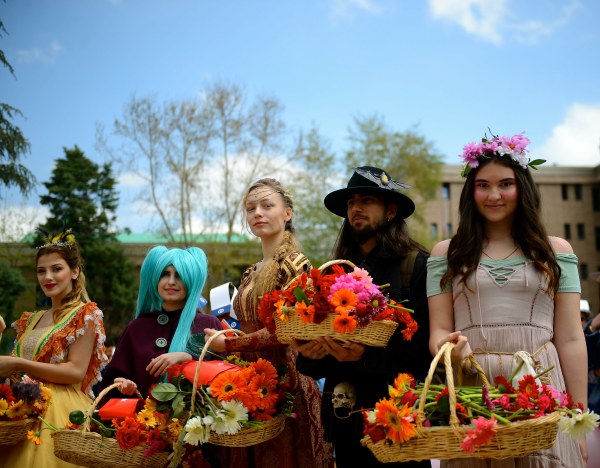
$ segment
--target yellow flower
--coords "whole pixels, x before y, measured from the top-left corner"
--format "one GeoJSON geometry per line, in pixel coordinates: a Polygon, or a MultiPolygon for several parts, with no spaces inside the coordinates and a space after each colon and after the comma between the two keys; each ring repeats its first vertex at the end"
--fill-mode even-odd
{"type": "Polygon", "coordinates": [[[10,419],[18,420],[25,419],[30,411],[29,407],[24,404],[23,400],[19,400],[11,405],[9,407],[6,411],[6,415],[10,419]]]}
{"type": "Polygon", "coordinates": [[[34,444],[39,445],[40,445],[41,441],[40,436],[40,432],[31,430],[27,432],[27,439],[33,442],[34,444]]]}
{"type": "Polygon", "coordinates": [[[157,425],[157,421],[155,416],[155,412],[144,409],[137,414],[137,421],[141,423],[146,425],[148,427],[153,427],[157,425]]]}
{"type": "Polygon", "coordinates": [[[8,408],[8,404],[6,400],[4,399],[0,399],[0,416],[3,416],[8,408]]]}
{"type": "Polygon", "coordinates": [[[275,303],[275,305],[276,311],[280,320],[283,321],[287,321],[289,318],[287,307],[284,306],[285,302],[285,301],[284,297],[275,303]]]}

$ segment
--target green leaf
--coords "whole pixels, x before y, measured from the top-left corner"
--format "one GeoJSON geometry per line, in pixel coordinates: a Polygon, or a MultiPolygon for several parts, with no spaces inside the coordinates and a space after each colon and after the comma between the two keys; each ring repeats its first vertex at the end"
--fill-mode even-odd
{"type": "Polygon", "coordinates": [[[180,393],[173,399],[172,405],[173,411],[173,417],[176,418],[181,418],[186,406],[184,399],[185,395],[180,393]]]}
{"type": "Polygon", "coordinates": [[[310,303],[309,302],[308,298],[303,290],[298,286],[294,289],[294,294],[298,302],[303,302],[308,305],[310,303]]]}
{"type": "Polygon", "coordinates": [[[176,397],[179,393],[178,389],[173,384],[167,383],[158,383],[151,391],[151,395],[159,401],[168,401],[176,397]]]}

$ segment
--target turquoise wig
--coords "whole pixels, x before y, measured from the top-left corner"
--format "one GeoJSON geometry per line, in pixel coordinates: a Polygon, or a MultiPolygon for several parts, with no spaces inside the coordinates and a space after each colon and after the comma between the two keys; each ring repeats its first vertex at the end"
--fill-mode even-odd
{"type": "Polygon", "coordinates": [[[176,331],[169,348],[169,352],[185,351],[187,342],[191,333],[191,327],[195,317],[200,297],[207,278],[208,265],[206,255],[202,249],[193,246],[185,250],[177,248],[168,249],[162,245],[151,249],[143,263],[140,275],[140,287],[136,317],[143,311],[156,310],[161,310],[163,301],[158,292],[158,283],[164,270],[170,266],[174,267],[182,281],[187,293],[186,301],[176,331]]]}

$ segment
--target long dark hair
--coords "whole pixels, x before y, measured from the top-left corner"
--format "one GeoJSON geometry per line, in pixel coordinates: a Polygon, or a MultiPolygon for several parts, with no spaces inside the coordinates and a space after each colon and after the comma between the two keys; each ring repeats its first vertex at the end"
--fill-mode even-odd
{"type": "MultiPolygon", "coordinates": [[[[409,236],[407,224],[405,220],[396,215],[395,217],[385,222],[383,226],[377,231],[376,236],[378,250],[380,257],[389,258],[404,257],[412,251],[417,250],[427,253],[427,249],[409,236]]],[[[335,243],[333,251],[333,258],[338,259],[353,259],[361,256],[360,246],[353,238],[351,225],[346,217],[343,223],[335,243]]],[[[385,207],[390,206],[386,202],[385,207]]]]}
{"type": "Polygon", "coordinates": [[[448,268],[441,280],[442,289],[454,277],[461,277],[460,282],[466,285],[466,280],[477,268],[480,258],[485,236],[484,228],[485,220],[477,210],[474,199],[475,179],[480,169],[491,163],[499,164],[514,170],[519,196],[511,231],[512,237],[527,259],[532,261],[536,269],[548,277],[548,293],[557,291],[560,277],[560,268],[545,228],[541,220],[541,196],[539,190],[532,177],[529,169],[524,169],[508,156],[492,156],[485,159],[480,159],[480,165],[469,172],[462,190],[459,203],[460,220],[457,232],[451,239],[447,252],[448,268]]]}

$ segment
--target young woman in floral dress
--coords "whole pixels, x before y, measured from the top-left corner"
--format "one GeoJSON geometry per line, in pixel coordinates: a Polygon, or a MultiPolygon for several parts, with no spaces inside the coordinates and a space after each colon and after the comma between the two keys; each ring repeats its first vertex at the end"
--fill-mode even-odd
{"type": "MultiPolygon", "coordinates": [[[[230,467],[324,468],[333,466],[332,448],[323,439],[323,430],[320,417],[321,399],[318,388],[314,380],[299,373],[296,369],[296,354],[289,345],[283,345],[260,322],[257,312],[260,295],[282,287],[290,280],[312,267],[306,256],[299,252],[292,222],[293,203],[290,195],[276,179],[261,179],[254,183],[247,192],[244,201],[247,222],[253,234],[261,239],[263,259],[250,267],[243,273],[240,286],[233,305],[245,336],[229,337],[219,336],[211,343],[213,351],[239,352],[242,358],[249,361],[255,361],[259,358],[267,359],[276,366],[283,364],[287,365],[290,390],[295,396],[296,418],[288,418],[282,433],[270,441],[246,448],[233,448],[230,453],[230,467]]],[[[206,329],[207,334],[214,334],[213,330],[206,329]]]]}
{"type": "MultiPolygon", "coordinates": [[[[70,411],[88,408],[92,401],[92,386],[99,380],[101,367],[106,364],[107,358],[104,347],[105,335],[102,313],[94,303],[90,302],[87,294],[79,249],[74,237],[67,231],[49,239],[37,250],[36,259],[37,279],[44,293],[51,301],[50,309],[33,312],[24,312],[13,325],[17,331],[15,346],[10,356],[0,356],[0,377],[19,377],[24,374],[45,384],[52,392],[49,409],[44,419],[58,428],[66,427],[70,411]]],[[[0,467],[40,467],[49,468],[74,466],[55,457],[53,441],[50,430],[42,430],[39,446],[27,439],[15,445],[3,447],[0,459],[0,467]]],[[[38,422],[36,432],[41,428],[38,422]]]]}

